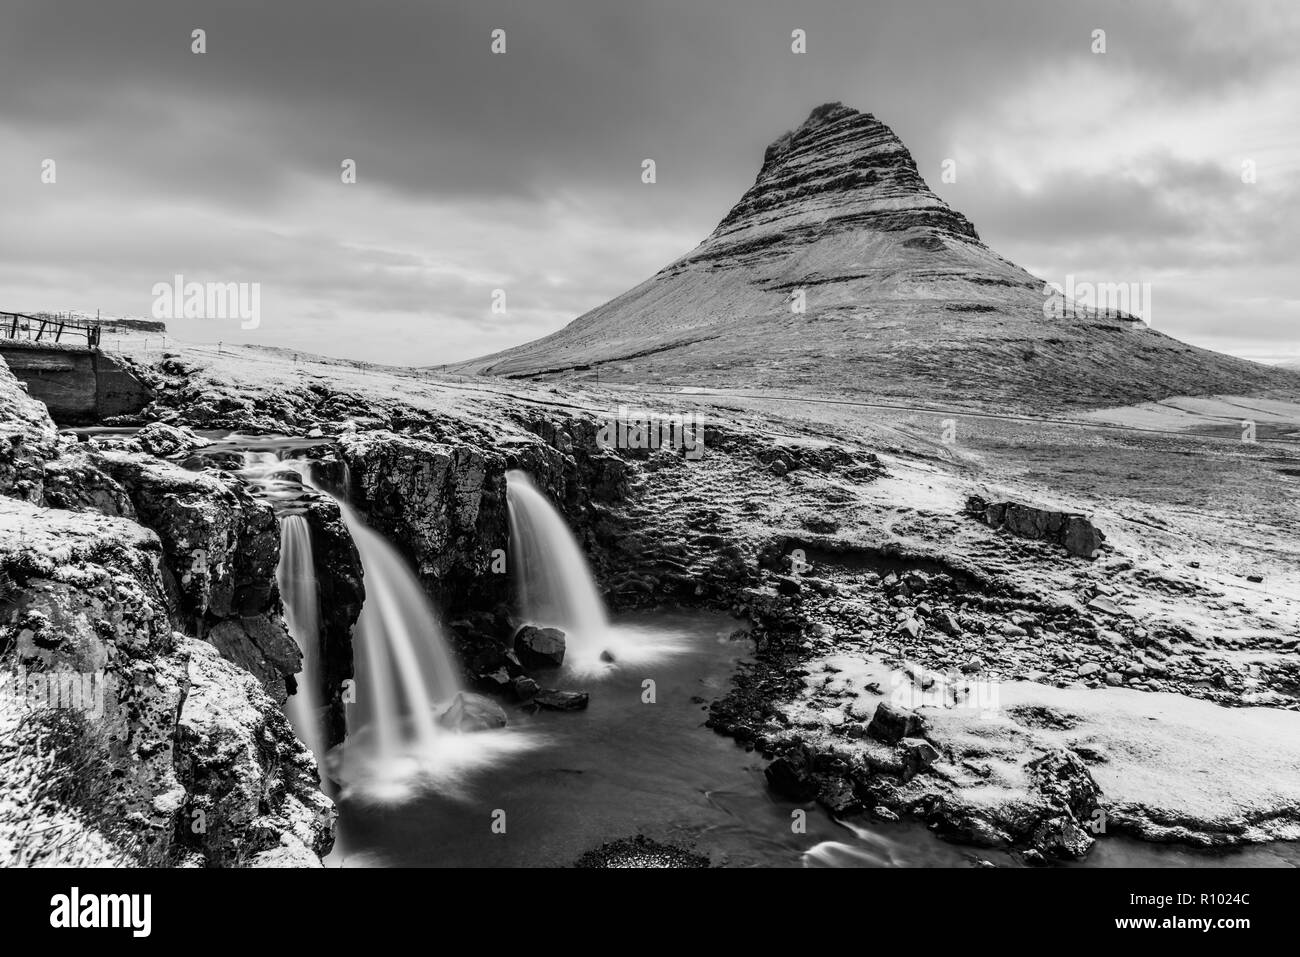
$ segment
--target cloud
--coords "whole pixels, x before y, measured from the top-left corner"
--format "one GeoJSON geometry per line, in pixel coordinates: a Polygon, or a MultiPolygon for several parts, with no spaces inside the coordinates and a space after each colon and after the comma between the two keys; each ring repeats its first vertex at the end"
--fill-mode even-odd
{"type": "MultiPolygon", "coordinates": [[[[871,111],[896,129],[933,185],[1005,256],[1055,273],[1129,270],[1196,287],[1207,309],[1258,300],[1240,334],[1257,343],[1292,335],[1267,316],[1295,293],[1284,272],[1296,239],[1296,67],[1297,15],[1287,3],[1223,9],[1208,3],[1092,3],[1086,8],[1008,0],[985,3],[725,0],[614,7],[600,0],[323,4],[301,0],[235,0],[216,6],[196,0],[17,0],[8,4],[0,48],[0,204],[23,229],[0,235],[4,308],[78,308],[143,313],[142,291],[174,272],[264,283],[264,341],[388,361],[448,362],[542,335],[647,277],[705,237],[754,178],[765,146],[827,99],[871,111]],[[1259,164],[1260,182],[1251,194],[1232,175],[1247,155],[1259,164]],[[506,288],[510,310],[503,318],[485,308],[491,288],[506,288]],[[959,183],[938,183],[940,161],[958,158],[959,183]],[[790,30],[808,31],[808,54],[790,54],[790,30]],[[58,160],[58,184],[39,183],[42,159],[58,160]],[[489,53],[490,30],[507,30],[507,55],[489,53]],[[660,182],[643,186],[639,163],[655,158],[660,182]],[[338,181],[343,158],[357,161],[357,185],[338,181]],[[208,53],[190,53],[191,30],[206,29],[208,53]],[[1094,28],[1107,30],[1107,54],[1088,50],[1094,28]]],[[[1165,331],[1206,337],[1210,320],[1195,310],[1165,331]]]]}

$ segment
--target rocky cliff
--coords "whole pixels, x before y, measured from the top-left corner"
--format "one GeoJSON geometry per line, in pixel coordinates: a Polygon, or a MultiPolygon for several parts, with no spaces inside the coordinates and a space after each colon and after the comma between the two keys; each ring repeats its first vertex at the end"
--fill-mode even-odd
{"type": "MultiPolygon", "coordinates": [[[[773,788],[818,800],[836,814],[913,815],[958,841],[1070,858],[1087,852],[1097,811],[1132,834],[1218,844],[1294,836],[1300,817],[1293,753],[1253,727],[1256,711],[1297,708],[1293,618],[1187,582],[1128,533],[1115,511],[982,488],[939,469],[934,454],[903,450],[901,432],[763,419],[723,403],[710,406],[699,461],[671,449],[608,448],[596,436],[623,393],[465,383],[323,360],[280,364],[251,348],[213,359],[194,351],[159,363],[151,423],[131,437],[58,435],[13,383],[1,406],[12,449],[0,521],[0,664],[42,675],[55,668],[105,673],[102,725],[0,715],[0,843],[4,860],[109,860],[268,864],[311,861],[329,845],[329,805],[314,788],[312,760],[291,735],[279,707],[297,664],[281,628],[271,575],[277,543],[268,503],[235,473],[243,457],[198,438],[200,428],[290,434],[293,451],[319,461],[321,482],[339,489],[409,560],[442,608],[461,667],[474,687],[509,694],[521,662],[511,659],[511,578],[492,567],[495,549],[509,549],[504,472],[521,467],[566,516],[613,607],[704,604],[749,620],[754,659],[708,702],[708,725],[773,762],[773,788]],[[948,692],[960,679],[1008,695],[991,740],[988,721],[944,722],[948,692]],[[930,727],[903,715],[897,741],[875,718],[898,673],[910,674],[930,727]],[[1148,711],[1175,696],[1198,706],[1157,736],[1148,711]],[[1229,725],[1205,754],[1189,720],[1229,725]],[[49,823],[51,845],[29,834],[49,823]],[[1235,635],[1214,634],[1229,619],[1235,635]]],[[[301,491],[291,507],[308,518],[326,618],[321,689],[334,741],[343,732],[339,687],[352,668],[348,633],[365,585],[333,504],[301,491]]]]}
{"type": "Polygon", "coordinates": [[[56,432],[42,405],[32,402],[0,363],[0,404],[7,456],[0,478],[0,789],[0,863],[316,865],[332,844],[333,804],[319,791],[315,761],[295,736],[282,711],[287,682],[299,668],[299,652],[284,630],[274,583],[279,531],[268,506],[251,498],[228,473],[186,471],[152,454],[164,439],[169,450],[195,438],[181,430],[155,427],[129,439],[83,444],[56,432]]]}

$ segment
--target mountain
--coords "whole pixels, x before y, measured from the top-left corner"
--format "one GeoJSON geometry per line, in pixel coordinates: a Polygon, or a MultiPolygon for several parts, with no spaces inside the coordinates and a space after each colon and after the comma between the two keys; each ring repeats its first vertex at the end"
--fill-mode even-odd
{"type": "Polygon", "coordinates": [[[597,374],[606,381],[785,390],[1031,408],[1113,405],[1178,395],[1269,390],[1300,392],[1300,375],[1182,344],[1121,311],[1088,309],[1086,300],[1064,311],[1061,296],[1045,296],[1045,283],[986,247],[971,222],[929,190],[901,139],[874,116],[834,103],[816,108],[800,126],[769,145],[754,184],[700,246],[637,286],[542,339],[453,367],[456,371],[516,377],[562,377],[597,374]],[[794,308],[801,292],[804,310],[794,308]]]}

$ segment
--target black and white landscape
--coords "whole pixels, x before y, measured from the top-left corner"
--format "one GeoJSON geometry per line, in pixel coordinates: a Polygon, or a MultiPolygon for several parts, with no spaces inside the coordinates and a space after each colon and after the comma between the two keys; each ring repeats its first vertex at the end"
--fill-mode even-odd
{"type": "Polygon", "coordinates": [[[1282,4],[1226,12],[1211,4],[848,4],[652,3],[624,10],[579,2],[525,4],[10,4],[0,30],[0,311],[0,867],[1187,867],[1300,865],[1300,365],[1296,334],[1298,15],[1282,4]]]}

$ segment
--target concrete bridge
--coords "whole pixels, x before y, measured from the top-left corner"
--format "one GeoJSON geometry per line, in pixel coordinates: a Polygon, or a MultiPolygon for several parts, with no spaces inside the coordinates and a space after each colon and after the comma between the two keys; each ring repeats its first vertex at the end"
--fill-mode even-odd
{"type": "Polygon", "coordinates": [[[89,424],[113,416],[138,412],[154,397],[151,389],[122,361],[99,350],[100,326],[96,323],[15,313],[0,312],[0,354],[15,376],[26,385],[29,395],[47,404],[52,418],[60,424],[89,424]]]}

